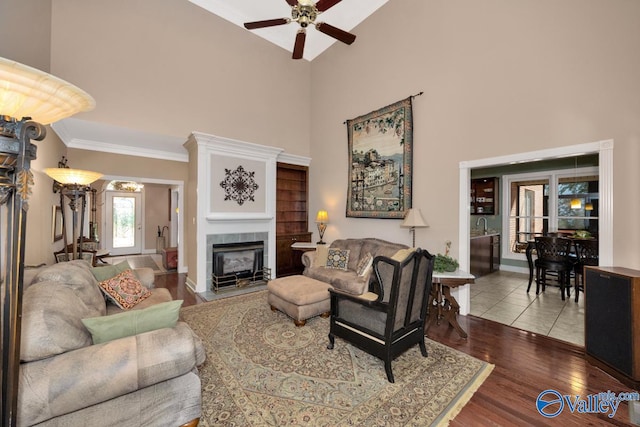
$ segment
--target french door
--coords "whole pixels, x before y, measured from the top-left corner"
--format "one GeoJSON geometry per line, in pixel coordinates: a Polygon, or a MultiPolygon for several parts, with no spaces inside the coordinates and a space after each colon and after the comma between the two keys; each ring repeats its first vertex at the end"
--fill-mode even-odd
{"type": "Polygon", "coordinates": [[[106,200],[106,218],[105,241],[107,249],[111,255],[138,254],[142,252],[142,212],[141,193],[107,191],[106,200]]]}

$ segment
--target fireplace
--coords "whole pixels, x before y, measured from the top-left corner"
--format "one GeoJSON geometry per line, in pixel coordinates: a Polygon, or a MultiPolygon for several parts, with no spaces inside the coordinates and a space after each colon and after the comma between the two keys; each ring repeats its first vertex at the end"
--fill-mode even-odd
{"type": "Polygon", "coordinates": [[[270,277],[270,273],[269,269],[264,267],[264,241],[251,241],[247,242],[216,244],[212,244],[212,288],[216,292],[222,288],[237,287],[242,287],[265,283],[270,277]]]}

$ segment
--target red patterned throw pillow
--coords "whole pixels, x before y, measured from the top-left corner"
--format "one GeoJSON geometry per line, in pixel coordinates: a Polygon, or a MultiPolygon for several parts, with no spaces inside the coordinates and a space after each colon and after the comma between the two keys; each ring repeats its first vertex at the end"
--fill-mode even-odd
{"type": "Polygon", "coordinates": [[[102,291],[120,308],[126,310],[130,309],[143,300],[150,296],[151,292],[141,284],[135,276],[132,270],[128,269],[114,277],[104,281],[99,284],[102,291]]]}

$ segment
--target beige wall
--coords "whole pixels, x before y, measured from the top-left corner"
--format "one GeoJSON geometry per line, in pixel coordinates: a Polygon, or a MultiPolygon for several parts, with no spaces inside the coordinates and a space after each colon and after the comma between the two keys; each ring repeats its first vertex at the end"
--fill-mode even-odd
{"type": "MultiPolygon", "coordinates": [[[[424,95],[414,100],[414,206],[421,208],[431,228],[417,230],[417,243],[434,252],[443,252],[445,239],[454,242],[453,254],[457,254],[459,162],[607,139],[614,139],[614,264],[640,269],[640,226],[635,213],[640,210],[638,162],[640,155],[640,52],[636,43],[640,38],[640,2],[625,0],[485,0],[407,0],[390,2],[354,30],[359,39],[350,47],[338,43],[311,63],[291,60],[287,52],[186,2],[150,1],[85,2],[78,0],[56,0],[52,10],[51,71],[90,92],[97,100],[97,110],[76,117],[186,138],[192,130],[278,147],[313,159],[310,171],[310,212],[327,207],[331,218],[326,238],[370,235],[372,227],[379,237],[410,243],[409,231],[399,228],[400,221],[344,218],[347,181],[347,141],[344,121],[424,90],[424,95]]],[[[94,167],[110,155],[78,156],[73,167],[94,167]]],[[[128,173],[148,166],[138,159],[137,165],[110,165],[110,169],[128,173]]],[[[196,188],[186,191],[195,198],[196,188]]]]}
{"type": "MultiPolygon", "coordinates": [[[[0,56],[19,62],[44,71],[49,71],[50,58],[51,0],[3,0],[0,4],[0,41],[0,56]]],[[[42,172],[45,167],[56,167],[58,161],[64,153],[65,147],[52,130],[47,127],[47,136],[44,141],[33,142],[38,147],[37,158],[31,165],[34,176],[34,184],[29,202],[29,209],[27,215],[26,247],[25,264],[36,265],[43,262],[52,263],[54,251],[62,248],[62,243],[52,244],[52,206],[59,204],[59,199],[52,191],[52,180],[42,172]]]]}
{"type": "Polygon", "coordinates": [[[186,181],[187,171],[189,166],[186,162],[146,158],[135,156],[131,156],[78,149],[67,149],[67,156],[70,166],[74,168],[91,170],[99,172],[107,176],[156,179],[186,181]]]}
{"type": "Polygon", "coordinates": [[[1,0],[0,5],[0,41],[0,56],[19,62],[49,73],[50,65],[51,12],[51,0],[1,0]]]}
{"type": "Polygon", "coordinates": [[[145,222],[146,226],[144,232],[144,249],[149,250],[155,250],[158,235],[157,231],[159,226],[162,233],[164,227],[168,227],[163,233],[166,243],[165,247],[169,246],[170,236],[170,224],[168,212],[169,210],[169,185],[145,184],[144,189],[145,222]]]}
{"type": "Polygon", "coordinates": [[[445,240],[454,241],[453,254],[458,254],[459,162],[610,139],[614,139],[614,264],[640,269],[640,224],[636,214],[640,209],[639,185],[640,135],[640,25],[640,2],[623,0],[529,0],[443,1],[405,0],[389,2],[354,31],[359,39],[350,47],[338,46],[314,60],[312,68],[312,110],[310,192],[312,214],[321,208],[328,208],[331,221],[325,235],[331,240],[343,236],[366,236],[374,226],[379,237],[411,244],[409,231],[399,228],[400,221],[345,218],[347,175],[347,131],[343,122],[416,93],[425,92],[414,100],[414,206],[420,208],[431,227],[417,230],[417,244],[435,252],[444,252],[445,240]]]}
{"type": "Polygon", "coordinates": [[[42,171],[46,168],[57,167],[58,162],[66,152],[66,148],[51,128],[47,126],[47,135],[45,140],[33,142],[37,147],[37,159],[31,163],[34,179],[33,191],[29,200],[29,208],[27,215],[25,265],[37,265],[41,263],[53,264],[54,260],[53,253],[64,247],[63,240],[53,243],[52,229],[53,215],[53,206],[60,206],[60,193],[53,193],[53,180],[42,171]]]}
{"type": "Polygon", "coordinates": [[[78,114],[78,118],[187,139],[193,130],[229,138],[282,148],[292,154],[309,155],[310,103],[310,64],[305,61],[292,61],[289,53],[187,1],[159,0],[116,0],[110,1],[56,0],[53,5],[51,71],[84,89],[96,99],[97,107],[93,112],[78,114]]]}

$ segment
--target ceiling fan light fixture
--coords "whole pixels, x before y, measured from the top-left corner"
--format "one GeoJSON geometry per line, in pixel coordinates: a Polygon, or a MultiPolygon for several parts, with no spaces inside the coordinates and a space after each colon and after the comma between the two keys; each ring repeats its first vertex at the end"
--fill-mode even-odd
{"type": "MultiPolygon", "coordinates": [[[[317,3],[312,0],[285,0],[291,7],[291,18],[282,18],[267,20],[244,23],[244,27],[249,30],[282,25],[290,23],[292,21],[297,22],[303,30],[313,23],[317,30],[337,40],[349,45],[355,41],[356,36],[340,29],[325,23],[316,23],[315,20],[320,13],[324,12],[342,1],[340,0],[318,0],[317,3]]],[[[292,58],[295,59],[302,59],[304,51],[304,45],[306,34],[301,35],[300,30],[296,36],[292,58]]]]}

